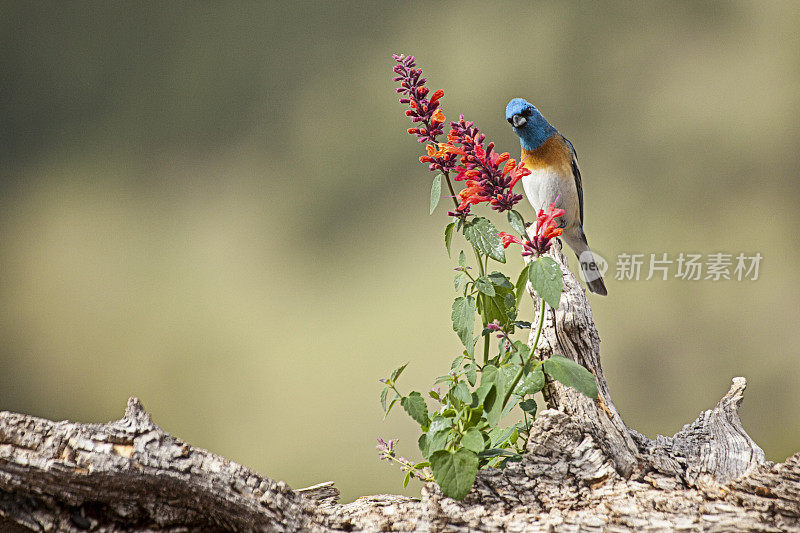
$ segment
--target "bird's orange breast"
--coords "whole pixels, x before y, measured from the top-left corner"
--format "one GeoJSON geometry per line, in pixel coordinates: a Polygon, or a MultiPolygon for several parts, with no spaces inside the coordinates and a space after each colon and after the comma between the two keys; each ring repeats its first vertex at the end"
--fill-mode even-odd
{"type": "Polygon", "coordinates": [[[572,159],[572,155],[570,147],[560,134],[556,133],[550,137],[541,145],[533,150],[529,150],[523,149],[521,158],[526,168],[533,172],[545,169],[565,174],[571,174],[572,159]]]}

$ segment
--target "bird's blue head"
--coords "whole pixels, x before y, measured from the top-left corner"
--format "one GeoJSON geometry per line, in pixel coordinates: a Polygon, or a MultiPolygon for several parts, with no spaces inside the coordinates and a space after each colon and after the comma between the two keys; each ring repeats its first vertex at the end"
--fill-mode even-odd
{"type": "Polygon", "coordinates": [[[522,149],[533,150],[537,148],[557,131],[542,115],[537,108],[522,98],[514,98],[508,104],[506,110],[506,118],[513,128],[515,133],[520,137],[522,149]]]}

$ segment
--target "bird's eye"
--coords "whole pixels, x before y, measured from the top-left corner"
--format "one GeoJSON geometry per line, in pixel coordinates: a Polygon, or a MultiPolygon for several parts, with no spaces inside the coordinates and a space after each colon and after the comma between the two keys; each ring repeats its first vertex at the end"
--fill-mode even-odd
{"type": "Polygon", "coordinates": [[[528,108],[523,112],[523,116],[530,117],[532,114],[532,108],[528,108]]]}

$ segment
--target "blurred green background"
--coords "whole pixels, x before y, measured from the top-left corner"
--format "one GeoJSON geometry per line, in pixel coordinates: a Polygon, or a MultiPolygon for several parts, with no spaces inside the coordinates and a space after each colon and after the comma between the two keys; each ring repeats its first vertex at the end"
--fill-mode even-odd
{"type": "Polygon", "coordinates": [[[503,117],[509,97],[526,96],[575,144],[582,163],[588,241],[607,259],[622,253],[760,253],[764,256],[758,281],[616,281],[607,273],[608,298],[591,297],[612,394],[627,423],[650,436],[673,433],[722,397],[734,375],[749,378],[742,414],[745,427],[773,461],[800,450],[799,198],[800,192],[800,8],[789,2],[463,3],[54,3],[2,2],[0,9],[0,408],[56,419],[105,421],[121,417],[128,395],[139,395],[157,423],[173,434],[298,487],[334,479],[347,500],[375,492],[402,492],[400,472],[375,458],[375,437],[400,437],[400,452],[417,458],[414,424],[400,410],[382,422],[377,380],[403,361],[411,361],[401,383],[425,392],[460,349],[450,325],[452,266],[441,243],[446,210],[427,216],[430,175],[416,159],[422,148],[404,132],[409,125],[392,89],[392,52],[414,53],[434,88],[445,88],[444,109],[449,119],[463,112],[503,149],[517,154],[518,142],[503,117]]]}

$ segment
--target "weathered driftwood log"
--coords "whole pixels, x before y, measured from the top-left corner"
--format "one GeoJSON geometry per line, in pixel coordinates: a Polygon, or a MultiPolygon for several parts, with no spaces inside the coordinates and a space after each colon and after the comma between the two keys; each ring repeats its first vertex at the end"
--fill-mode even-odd
{"type": "MultiPolygon", "coordinates": [[[[600,365],[599,340],[583,290],[565,266],[565,290],[558,311],[550,313],[538,353],[541,358],[556,352],[582,363],[596,376],[601,397],[594,401],[556,383],[547,384],[551,408],[538,414],[525,458],[505,469],[480,471],[474,488],[462,503],[442,496],[435,484],[424,485],[420,499],[387,495],[369,496],[345,505],[337,504],[338,492],[330,482],[297,491],[202,449],[194,448],[161,430],[133,397],[122,420],[103,425],[56,422],[10,412],[0,412],[0,531],[337,531],[364,530],[443,531],[800,531],[800,452],[778,465],[766,462],[762,450],[745,434],[737,413],[746,381],[738,377],[720,402],[674,436],[653,441],[627,428],[613,405],[600,365]]],[[[556,249],[551,254],[564,267],[564,257],[556,249]]]]}
{"type": "MultiPolygon", "coordinates": [[[[387,495],[369,496],[345,505],[337,504],[338,491],[329,483],[296,491],[227,460],[183,443],[155,426],[136,399],[130,400],[124,419],[104,425],[55,422],[9,412],[0,414],[0,531],[298,531],[384,530],[407,531],[718,531],[800,531],[800,453],[777,465],[765,463],[731,482],[688,486],[680,476],[646,469],[637,479],[623,478],[588,428],[563,412],[550,409],[539,414],[525,459],[502,470],[481,471],[474,489],[462,503],[442,496],[434,483],[424,486],[421,499],[387,495]]],[[[736,383],[722,403],[699,419],[721,416],[729,401],[737,402],[742,389],[736,383]]]]}

